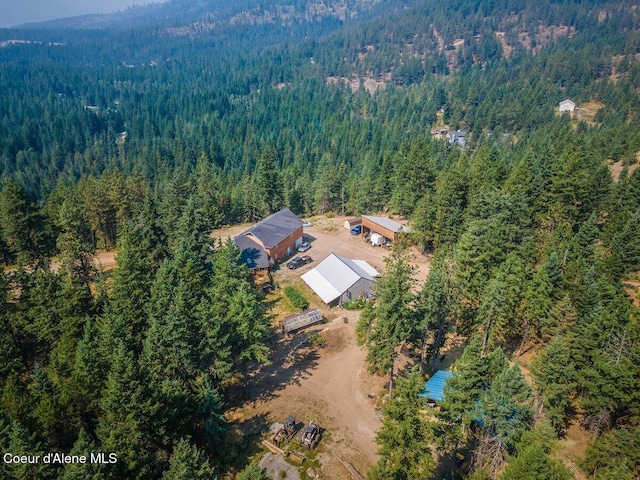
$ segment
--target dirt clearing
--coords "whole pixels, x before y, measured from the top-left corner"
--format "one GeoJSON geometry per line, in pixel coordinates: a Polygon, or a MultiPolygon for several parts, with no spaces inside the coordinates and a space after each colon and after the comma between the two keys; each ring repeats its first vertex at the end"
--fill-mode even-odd
{"type": "MultiPolygon", "coordinates": [[[[317,448],[308,452],[308,456],[319,461],[318,475],[322,479],[347,479],[351,478],[339,459],[351,462],[360,473],[366,472],[377,459],[375,439],[375,432],[380,426],[379,411],[373,397],[384,388],[385,379],[366,373],[365,352],[355,345],[355,325],[360,312],[346,312],[348,324],[341,317],[333,321],[297,335],[289,339],[281,339],[274,350],[272,364],[257,371],[252,379],[247,401],[230,412],[229,418],[249,423],[255,418],[262,422],[281,422],[290,414],[305,425],[312,421],[317,422],[323,430],[322,438],[317,448]],[[323,345],[313,346],[301,342],[312,332],[318,332],[323,345]]],[[[290,443],[297,444],[297,436],[290,443]]]]}

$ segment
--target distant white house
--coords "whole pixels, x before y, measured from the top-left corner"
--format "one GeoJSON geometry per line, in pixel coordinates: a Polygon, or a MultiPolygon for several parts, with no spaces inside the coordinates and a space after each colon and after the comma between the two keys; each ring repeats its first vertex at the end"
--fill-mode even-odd
{"type": "Polygon", "coordinates": [[[559,103],[559,111],[562,112],[572,112],[576,109],[576,104],[572,101],[568,99],[567,99],[560,102],[559,103]]]}

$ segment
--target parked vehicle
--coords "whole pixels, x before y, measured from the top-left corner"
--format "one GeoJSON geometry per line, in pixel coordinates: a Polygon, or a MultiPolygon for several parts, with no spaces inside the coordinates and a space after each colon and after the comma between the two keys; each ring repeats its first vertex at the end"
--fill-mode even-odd
{"type": "Polygon", "coordinates": [[[300,259],[303,265],[310,263],[313,261],[311,257],[309,255],[305,255],[305,256],[300,257],[300,259]]]}
{"type": "Polygon", "coordinates": [[[303,227],[313,227],[313,223],[311,222],[306,221],[304,222],[303,223],[303,227]]]}
{"type": "Polygon", "coordinates": [[[384,237],[381,235],[377,233],[372,233],[370,237],[370,243],[374,246],[382,246],[384,243],[384,237]]]}
{"type": "Polygon", "coordinates": [[[310,245],[309,242],[303,242],[299,248],[298,247],[298,252],[304,252],[310,249],[310,245]]]}
{"type": "Polygon", "coordinates": [[[358,235],[360,234],[362,230],[362,226],[360,225],[355,225],[350,231],[351,235],[358,235]]]}
{"type": "Polygon", "coordinates": [[[310,449],[315,448],[320,440],[321,435],[320,428],[316,423],[310,422],[308,426],[304,430],[300,438],[300,444],[310,449]]]}
{"type": "Polygon", "coordinates": [[[304,265],[301,258],[299,257],[294,257],[293,259],[286,264],[287,268],[294,270],[304,265]]]}
{"type": "Polygon", "coordinates": [[[297,425],[294,417],[290,416],[284,421],[283,427],[279,428],[277,432],[271,437],[271,443],[279,447],[281,443],[288,441],[294,437],[297,431],[297,425]]]}
{"type": "Polygon", "coordinates": [[[298,257],[294,257],[291,261],[286,264],[289,269],[296,269],[303,266],[308,263],[310,263],[314,260],[308,255],[304,255],[306,256],[298,257]]]}

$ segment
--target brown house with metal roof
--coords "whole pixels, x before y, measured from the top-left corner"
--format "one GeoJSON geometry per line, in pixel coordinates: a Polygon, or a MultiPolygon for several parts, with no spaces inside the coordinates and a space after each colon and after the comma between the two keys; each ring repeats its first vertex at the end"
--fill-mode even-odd
{"type": "Polygon", "coordinates": [[[288,209],[284,209],[267,217],[238,236],[233,240],[244,253],[245,249],[250,247],[254,252],[248,252],[247,260],[257,259],[257,268],[263,269],[265,260],[262,249],[268,258],[271,265],[289,257],[303,242],[303,222],[288,209]]]}

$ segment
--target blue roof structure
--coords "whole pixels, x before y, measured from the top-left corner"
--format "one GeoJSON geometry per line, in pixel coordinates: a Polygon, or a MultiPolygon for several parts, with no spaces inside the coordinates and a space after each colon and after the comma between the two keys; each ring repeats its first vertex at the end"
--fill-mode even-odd
{"type": "Polygon", "coordinates": [[[438,370],[426,383],[423,392],[419,396],[422,398],[426,398],[437,402],[444,399],[444,387],[447,379],[454,375],[452,372],[444,370],[438,370]]]}

